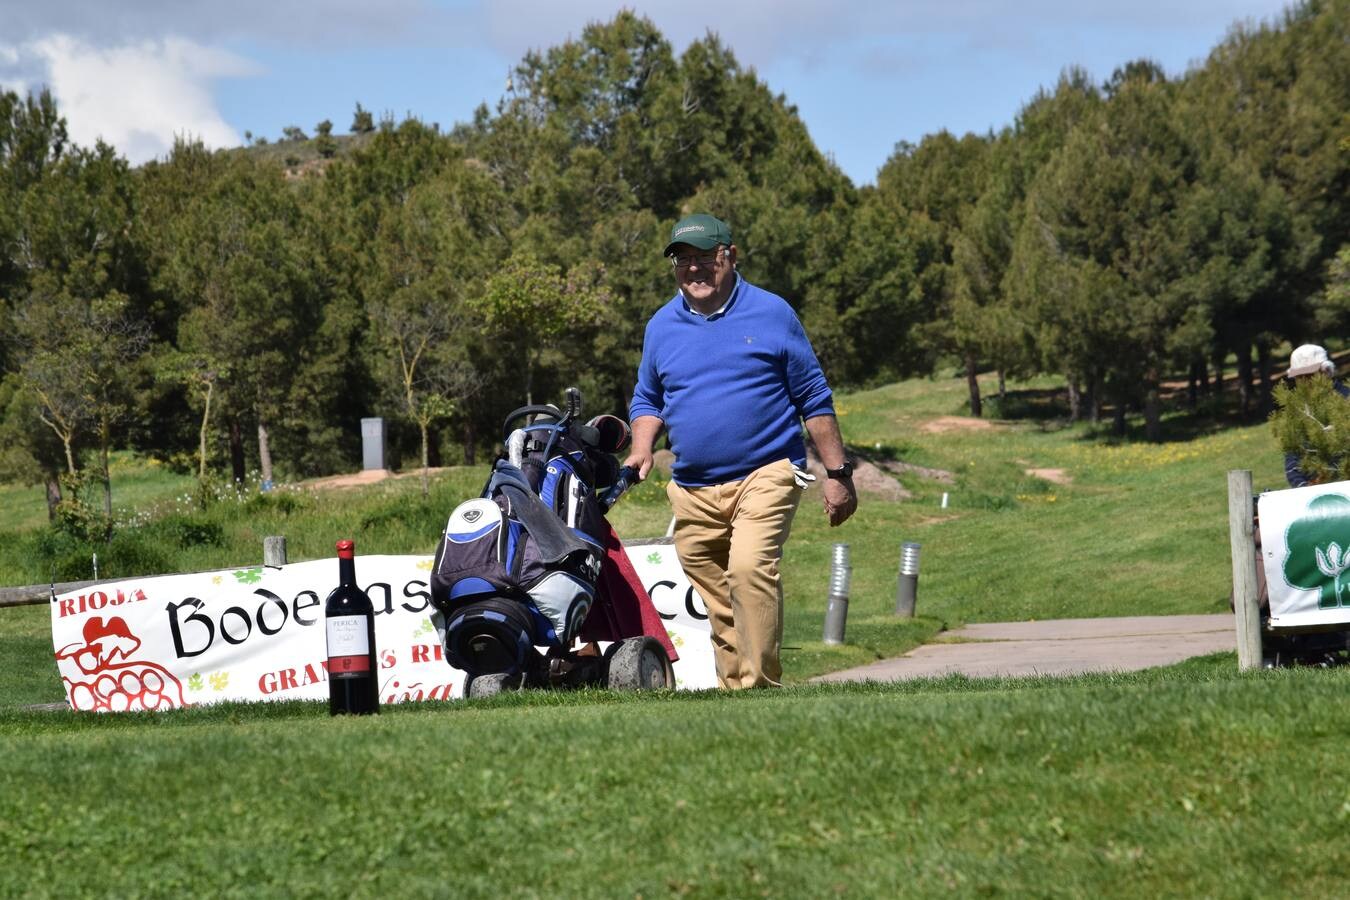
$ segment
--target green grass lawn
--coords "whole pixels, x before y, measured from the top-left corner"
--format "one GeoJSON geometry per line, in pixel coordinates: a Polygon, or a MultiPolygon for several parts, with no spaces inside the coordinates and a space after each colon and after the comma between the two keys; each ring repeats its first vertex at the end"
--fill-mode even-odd
{"type": "Polygon", "coordinates": [[[859,897],[898,896],[1335,896],[1344,880],[1350,781],[1340,763],[1350,730],[1349,673],[1315,670],[1238,674],[1231,653],[1168,669],[1127,675],[1009,681],[940,680],[898,685],[813,686],[744,694],[530,694],[438,706],[404,705],[367,719],[330,719],[317,703],[222,706],[161,714],[0,713],[0,837],[6,850],[2,895],[568,896],[859,897]]]}

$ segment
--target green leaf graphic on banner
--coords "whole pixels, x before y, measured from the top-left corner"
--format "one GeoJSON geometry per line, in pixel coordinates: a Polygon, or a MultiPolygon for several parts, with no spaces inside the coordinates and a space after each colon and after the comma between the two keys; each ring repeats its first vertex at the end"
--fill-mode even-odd
{"type": "Polygon", "coordinates": [[[237,581],[244,584],[253,584],[261,581],[262,575],[262,567],[255,567],[234,572],[233,574],[237,581]]]}
{"type": "Polygon", "coordinates": [[[654,565],[658,564],[662,561],[662,557],[660,551],[655,551],[648,554],[646,558],[647,562],[654,565]]]}
{"type": "Polygon", "coordinates": [[[204,686],[204,682],[200,673],[193,673],[188,680],[188,687],[190,691],[198,692],[202,690],[204,686]]]}
{"type": "Polygon", "coordinates": [[[1325,494],[1311,501],[1305,514],[1291,524],[1286,533],[1287,554],[1283,567],[1285,578],[1290,585],[1307,590],[1319,590],[1319,609],[1350,607],[1350,575],[1345,574],[1350,568],[1350,499],[1338,494],[1325,494]]]}
{"type": "Polygon", "coordinates": [[[424,619],[419,626],[413,633],[414,638],[418,637],[424,634],[428,634],[434,631],[434,627],[429,619],[424,619]]]}

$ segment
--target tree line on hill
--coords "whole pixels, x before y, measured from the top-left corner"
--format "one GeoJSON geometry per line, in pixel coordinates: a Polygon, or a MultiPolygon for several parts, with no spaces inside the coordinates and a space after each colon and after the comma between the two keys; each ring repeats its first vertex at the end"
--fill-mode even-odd
{"type": "Polygon", "coordinates": [[[74,146],[51,95],[0,93],[0,478],[46,484],[52,513],[110,517],[109,451],[126,447],[153,454],[210,479],[312,475],[349,468],[359,456],[359,418],[383,414],[404,459],[470,461],[499,439],[500,419],[511,406],[556,399],[567,383],[580,386],[596,412],[626,409],[648,315],[674,293],[669,264],[658,255],[672,222],[690,211],[711,211],[733,225],[743,274],[795,306],[836,386],[866,386],[956,365],[968,380],[972,414],[984,411],[976,373],[1063,375],[1074,418],[1142,411],[1149,436],[1157,437],[1163,378],[1187,378],[1192,402],[1222,386],[1224,359],[1237,355],[1237,388],[1245,412],[1270,385],[1274,347],[1343,330],[1350,304],[1350,0],[1307,0],[1268,24],[1235,26],[1203,63],[1174,79],[1147,59],[1124,64],[1102,85],[1075,68],[1028,101],[1008,128],[987,135],[938,133],[896,148],[872,186],[857,187],[816,147],[788,98],[775,94],[712,33],[678,56],[651,22],[627,12],[518,63],[499,102],[450,130],[355,110],[358,149],[337,154],[329,121],[316,128],[319,163],[301,172],[254,147],[213,152],[182,139],[165,158],[134,169],[109,145],[74,146]]]}

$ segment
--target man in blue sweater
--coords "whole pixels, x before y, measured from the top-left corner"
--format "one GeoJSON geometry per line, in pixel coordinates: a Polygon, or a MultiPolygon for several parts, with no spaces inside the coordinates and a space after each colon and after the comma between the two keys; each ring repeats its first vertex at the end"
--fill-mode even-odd
{"type": "Polygon", "coordinates": [[[675,545],[685,572],[708,606],[718,679],[723,689],[780,685],[783,605],[779,563],[801,493],[811,479],[807,473],[803,420],[827,472],[822,504],[832,527],[841,524],[856,510],[857,498],[834,411],[831,392],[799,320],[784,299],[748,283],[736,273],[736,249],[727,225],[703,213],[678,221],[663,254],[672,260],[678,293],[649,320],[631,408],[632,452],[626,461],[645,479],[652,466],[654,441],[665,426],[675,460],[668,492],[675,514],[675,545]]]}

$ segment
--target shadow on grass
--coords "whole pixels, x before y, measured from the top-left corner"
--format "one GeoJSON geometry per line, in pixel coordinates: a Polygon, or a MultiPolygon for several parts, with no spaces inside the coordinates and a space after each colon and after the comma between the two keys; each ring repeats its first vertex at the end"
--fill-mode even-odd
{"type": "MultiPolygon", "coordinates": [[[[1134,443],[1148,440],[1142,411],[1134,405],[1128,406],[1123,432],[1116,431],[1115,405],[1107,404],[1100,409],[1098,422],[1072,421],[1067,386],[1007,390],[1002,398],[992,393],[983,398],[985,418],[1007,422],[1035,424],[1041,432],[1052,432],[1085,425],[1078,439],[1090,443],[1134,443]]],[[[1272,404],[1256,390],[1245,414],[1235,386],[1227,386],[1222,393],[1199,396],[1193,406],[1185,387],[1163,391],[1159,443],[1184,443],[1211,436],[1228,429],[1251,426],[1266,421],[1272,404]]],[[[956,413],[969,416],[969,402],[961,404],[956,413]]],[[[902,455],[906,448],[901,447],[894,452],[902,455]]]]}
{"type": "Polygon", "coordinates": [[[1030,389],[1008,390],[1001,398],[996,394],[983,399],[983,403],[990,418],[1014,421],[1030,421],[1048,423],[1067,422],[1070,414],[1067,388],[1030,389]]]}
{"type": "MultiPolygon", "coordinates": [[[[1156,444],[1187,443],[1214,436],[1227,430],[1261,424],[1265,419],[1264,414],[1250,413],[1244,417],[1236,407],[1231,409],[1215,405],[1210,407],[1202,406],[1194,410],[1182,409],[1164,411],[1156,444]]],[[[1109,417],[1104,415],[1099,423],[1090,423],[1078,437],[1080,442],[1106,444],[1140,443],[1149,441],[1145,424],[1141,416],[1133,415],[1127,417],[1124,433],[1118,433],[1109,417]]]]}

